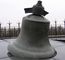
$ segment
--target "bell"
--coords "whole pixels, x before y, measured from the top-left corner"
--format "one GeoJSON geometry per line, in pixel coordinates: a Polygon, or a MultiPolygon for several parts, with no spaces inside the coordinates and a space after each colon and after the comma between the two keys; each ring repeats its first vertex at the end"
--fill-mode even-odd
{"type": "Polygon", "coordinates": [[[31,14],[25,17],[23,17],[21,29],[20,33],[18,37],[13,43],[8,45],[8,50],[12,55],[16,57],[27,58],[36,58],[34,59],[39,58],[41,58],[46,59],[54,57],[56,54],[56,53],[55,49],[51,46],[49,42],[48,35],[49,26],[50,22],[44,17],[47,13],[46,10],[45,12],[43,7],[42,7],[40,2],[42,1],[38,1],[38,3],[34,6],[32,7],[34,8],[26,8],[25,10],[26,14],[28,11],[28,14],[30,10],[30,13],[34,13],[32,14],[31,14]],[[40,11],[39,9],[40,7],[40,11]],[[37,10],[38,8],[38,12],[37,10]],[[43,11],[43,15],[42,13],[43,11]]]}

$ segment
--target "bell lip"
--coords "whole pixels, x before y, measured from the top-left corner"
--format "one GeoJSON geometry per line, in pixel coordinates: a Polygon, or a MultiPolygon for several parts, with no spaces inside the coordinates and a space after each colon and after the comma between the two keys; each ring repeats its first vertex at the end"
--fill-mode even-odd
{"type": "Polygon", "coordinates": [[[49,55],[45,54],[48,55],[44,57],[44,51],[43,53],[42,51],[43,55],[42,54],[37,56],[33,56],[32,54],[28,54],[23,52],[21,48],[21,52],[20,52],[15,49],[18,49],[13,47],[15,46],[9,45],[8,47],[8,51],[15,57],[16,57],[20,58],[18,57],[23,58],[32,58],[39,59],[37,58],[44,59],[49,59],[55,57],[57,55],[57,51],[53,48],[51,47],[54,51],[53,53],[51,49],[51,51],[53,54],[50,53],[49,55]],[[14,52],[17,51],[16,53],[14,52]],[[12,51],[12,49],[13,49],[13,50],[12,51]],[[21,54],[21,55],[20,56],[20,54],[21,54]],[[28,57],[28,55],[29,55],[29,56],[28,57]]]}
{"type": "MultiPolygon", "coordinates": [[[[18,58],[27,58],[27,59],[31,57],[20,57],[14,55],[10,52],[8,52],[7,54],[11,59],[11,57],[18,58]]],[[[49,59],[55,57],[57,54],[56,50],[55,52],[52,56],[45,58],[33,58],[34,59],[49,59]]],[[[31,59],[32,59],[32,58],[31,58],[31,59]]]]}

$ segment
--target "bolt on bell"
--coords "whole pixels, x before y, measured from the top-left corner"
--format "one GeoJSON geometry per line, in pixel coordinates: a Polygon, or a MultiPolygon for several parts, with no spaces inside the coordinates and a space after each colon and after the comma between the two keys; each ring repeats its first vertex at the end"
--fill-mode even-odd
{"type": "Polygon", "coordinates": [[[8,51],[13,55],[17,57],[25,58],[29,58],[33,59],[34,57],[34,59],[38,58],[36,59],[41,58],[46,59],[54,57],[56,54],[56,50],[51,46],[49,42],[48,35],[49,25],[50,23],[44,16],[49,13],[45,11],[43,6],[42,5],[42,1],[38,1],[38,3],[31,8],[27,8],[23,9],[25,10],[25,13],[33,13],[27,16],[23,17],[22,22],[21,30],[19,35],[17,39],[15,40],[17,41],[15,41],[11,44],[8,45],[8,51]]]}

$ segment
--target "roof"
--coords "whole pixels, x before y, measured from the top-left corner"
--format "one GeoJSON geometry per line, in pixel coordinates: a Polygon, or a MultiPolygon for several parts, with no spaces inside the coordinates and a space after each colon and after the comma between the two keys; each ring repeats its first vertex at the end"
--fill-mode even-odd
{"type": "MultiPolygon", "coordinates": [[[[53,40],[49,39],[51,46],[54,47],[57,52],[57,55],[53,58],[50,60],[65,60],[65,43],[60,41],[53,40]]],[[[8,48],[7,50],[8,44],[9,44],[16,40],[17,39],[3,39],[5,40],[0,40],[0,60],[11,60],[9,56],[8,58],[7,52],[8,54],[8,48]]],[[[17,60],[17,58],[15,59],[16,60],[17,60]]],[[[18,59],[18,60],[19,60],[20,59],[18,59]]]]}

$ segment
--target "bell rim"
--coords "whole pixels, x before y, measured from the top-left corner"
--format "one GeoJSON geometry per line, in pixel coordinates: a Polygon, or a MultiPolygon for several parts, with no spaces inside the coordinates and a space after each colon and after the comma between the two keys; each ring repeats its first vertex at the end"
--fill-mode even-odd
{"type": "Polygon", "coordinates": [[[44,52],[40,52],[43,53],[43,54],[38,55],[40,54],[38,54],[36,57],[34,54],[28,54],[23,52],[21,48],[21,52],[17,51],[16,53],[12,51],[16,51],[16,47],[15,49],[14,46],[10,45],[8,47],[8,50],[13,56],[23,58],[23,57],[26,58],[36,58],[47,59],[55,57],[57,54],[56,50],[52,47],[51,48],[55,51],[51,53],[53,53],[52,55],[50,52],[49,56],[47,53],[46,55],[48,56],[44,57],[44,53],[44,52]],[[13,49],[15,50],[12,50],[13,49]],[[21,54],[21,55],[20,56],[20,54],[21,54]],[[25,55],[22,55],[23,54],[25,55]]]}
{"type": "MultiPolygon", "coordinates": [[[[55,52],[52,56],[45,58],[33,58],[34,59],[48,59],[52,58],[56,56],[57,52],[55,50],[55,52]]],[[[17,57],[11,54],[13,53],[9,52],[7,54],[11,59],[11,57],[16,58],[20,58],[22,57],[17,57]]],[[[25,56],[25,58],[26,58],[26,57],[25,56]]],[[[28,58],[27,57],[27,59],[28,59],[28,58]]],[[[31,59],[32,59],[32,58],[31,58],[31,59]]]]}

